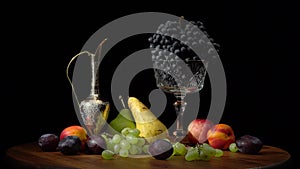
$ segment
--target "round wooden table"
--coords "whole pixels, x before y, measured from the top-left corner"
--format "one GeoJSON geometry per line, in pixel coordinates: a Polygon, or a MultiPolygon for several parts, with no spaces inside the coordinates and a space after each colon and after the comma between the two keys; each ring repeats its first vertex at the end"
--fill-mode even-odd
{"type": "Polygon", "coordinates": [[[282,165],[290,159],[290,154],[286,151],[276,147],[265,145],[258,155],[251,155],[239,153],[233,153],[228,151],[224,151],[224,156],[217,158],[213,158],[209,161],[194,161],[190,162],[186,161],[183,156],[175,156],[167,160],[157,160],[151,157],[141,158],[129,158],[117,157],[112,160],[105,160],[101,158],[101,155],[90,155],[86,154],[72,155],[71,156],[65,155],[59,152],[42,152],[36,143],[28,143],[15,146],[8,149],[6,155],[6,161],[8,165],[14,168],[28,168],[51,169],[62,169],[66,168],[71,169],[77,169],[81,168],[86,169],[121,169],[159,169],[163,168],[178,169],[193,169],[197,168],[206,169],[228,169],[271,168],[282,165]]]}

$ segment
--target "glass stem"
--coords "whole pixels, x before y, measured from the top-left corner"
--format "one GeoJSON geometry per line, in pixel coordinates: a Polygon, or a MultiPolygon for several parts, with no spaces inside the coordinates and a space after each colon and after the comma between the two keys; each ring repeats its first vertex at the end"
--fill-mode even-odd
{"type": "Polygon", "coordinates": [[[181,140],[185,137],[186,133],[186,132],[183,128],[183,117],[185,109],[185,108],[187,104],[184,100],[184,96],[181,95],[180,97],[176,97],[177,99],[177,101],[173,104],[177,115],[176,128],[176,129],[173,134],[175,135],[176,139],[181,140]]]}

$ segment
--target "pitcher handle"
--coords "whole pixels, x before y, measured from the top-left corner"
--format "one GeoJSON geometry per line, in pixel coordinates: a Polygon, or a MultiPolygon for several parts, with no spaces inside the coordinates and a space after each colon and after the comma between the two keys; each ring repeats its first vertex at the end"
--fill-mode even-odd
{"type": "Polygon", "coordinates": [[[72,57],[72,58],[69,62],[66,69],[66,75],[69,82],[71,86],[73,94],[74,94],[78,107],[78,108],[80,107],[80,103],[77,96],[74,86],[69,76],[69,68],[71,64],[73,61],[74,60],[78,57],[83,54],[88,54],[88,56],[90,56],[95,55],[87,51],[82,51],[84,52],[81,52],[72,57]]]}

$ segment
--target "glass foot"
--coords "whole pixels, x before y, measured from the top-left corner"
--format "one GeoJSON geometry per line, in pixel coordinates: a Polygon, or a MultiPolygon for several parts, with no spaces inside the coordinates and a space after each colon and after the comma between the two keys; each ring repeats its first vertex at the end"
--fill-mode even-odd
{"type": "Polygon", "coordinates": [[[173,132],[174,137],[174,141],[179,142],[180,142],[185,138],[187,133],[183,130],[177,130],[173,132]]]}

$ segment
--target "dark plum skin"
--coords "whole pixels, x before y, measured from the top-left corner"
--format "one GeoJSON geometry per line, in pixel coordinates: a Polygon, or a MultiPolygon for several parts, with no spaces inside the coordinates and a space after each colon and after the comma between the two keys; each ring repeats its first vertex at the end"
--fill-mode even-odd
{"type": "Polygon", "coordinates": [[[81,149],[81,143],[82,145],[80,138],[77,136],[66,136],[66,137],[59,141],[58,148],[58,150],[62,153],[66,155],[74,155],[79,153],[81,149]]]}
{"type": "Polygon", "coordinates": [[[236,144],[238,148],[238,149],[241,153],[250,154],[256,154],[262,149],[263,145],[262,141],[258,138],[254,136],[248,135],[244,135],[236,140],[236,144]]]}
{"type": "Polygon", "coordinates": [[[169,158],[173,153],[173,147],[171,143],[167,141],[162,139],[158,139],[151,143],[148,150],[151,156],[152,156],[156,159],[161,160],[165,160],[169,158]]]}
{"type": "Polygon", "coordinates": [[[57,151],[57,147],[59,142],[59,139],[57,135],[50,133],[46,133],[48,134],[44,134],[39,137],[38,141],[38,145],[41,149],[42,151],[49,152],[57,151]]]}
{"type": "Polygon", "coordinates": [[[106,144],[105,139],[101,136],[93,135],[89,137],[88,138],[86,142],[86,153],[89,154],[101,154],[106,148],[106,144]]]}

